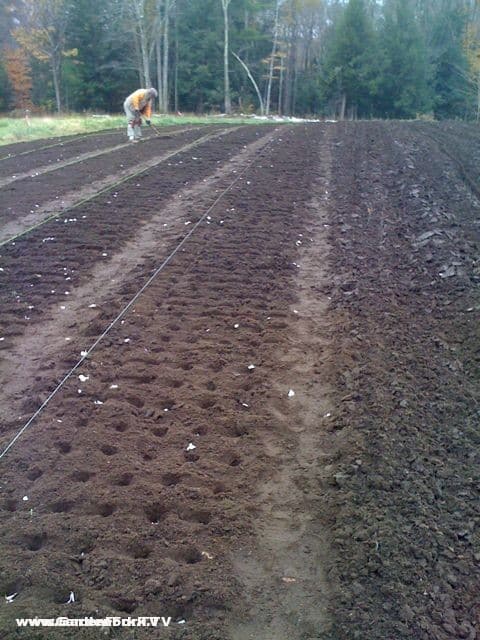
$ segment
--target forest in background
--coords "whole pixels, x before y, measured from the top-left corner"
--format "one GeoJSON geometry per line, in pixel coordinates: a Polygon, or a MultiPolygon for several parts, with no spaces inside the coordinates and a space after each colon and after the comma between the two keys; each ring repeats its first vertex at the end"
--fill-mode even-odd
{"type": "Polygon", "coordinates": [[[153,86],[159,89],[158,109],[161,113],[174,112],[205,113],[249,113],[348,118],[409,118],[422,117],[480,119],[480,0],[46,0],[0,0],[0,112],[73,112],[120,113],[125,96],[138,87],[153,86]]]}

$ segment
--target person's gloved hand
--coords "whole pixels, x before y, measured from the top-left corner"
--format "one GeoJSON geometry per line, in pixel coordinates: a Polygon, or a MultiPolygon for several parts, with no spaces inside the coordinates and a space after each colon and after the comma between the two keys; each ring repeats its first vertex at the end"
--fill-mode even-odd
{"type": "Polygon", "coordinates": [[[147,120],[149,119],[145,120],[146,124],[149,126],[151,126],[151,120],[147,120]]]}

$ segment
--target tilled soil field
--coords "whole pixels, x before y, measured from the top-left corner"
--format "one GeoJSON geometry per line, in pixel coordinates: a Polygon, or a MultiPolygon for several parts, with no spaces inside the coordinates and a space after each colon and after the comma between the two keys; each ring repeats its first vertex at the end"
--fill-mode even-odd
{"type": "Polygon", "coordinates": [[[0,487],[0,638],[87,638],[217,640],[470,639],[480,638],[479,459],[479,179],[477,165],[480,139],[474,126],[456,124],[358,122],[286,126],[169,128],[137,145],[125,145],[123,134],[116,132],[6,147],[0,155],[0,374],[0,487]],[[17,628],[18,617],[171,618],[169,627],[17,628]]]}

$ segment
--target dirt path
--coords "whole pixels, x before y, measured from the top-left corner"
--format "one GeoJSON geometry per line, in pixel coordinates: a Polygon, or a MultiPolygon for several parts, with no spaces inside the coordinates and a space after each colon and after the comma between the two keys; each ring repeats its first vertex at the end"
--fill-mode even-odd
{"type": "Polygon", "coordinates": [[[234,558],[235,571],[247,595],[248,610],[239,612],[237,621],[230,627],[233,640],[284,640],[293,638],[318,637],[326,633],[331,623],[329,609],[332,587],[326,572],[329,544],[328,533],[316,514],[322,511],[323,492],[319,488],[325,460],[335,446],[333,438],[321,425],[329,421],[332,411],[328,378],[320,362],[327,364],[332,358],[326,332],[328,297],[319,293],[329,280],[326,200],[331,170],[330,137],[328,129],[325,137],[316,141],[322,151],[315,158],[318,176],[310,188],[312,200],[303,204],[307,224],[294,237],[299,252],[295,263],[294,300],[290,305],[285,328],[288,339],[278,344],[273,355],[276,377],[271,382],[274,401],[264,405],[274,428],[263,436],[264,451],[272,463],[272,471],[259,491],[254,544],[236,551],[234,558]]]}

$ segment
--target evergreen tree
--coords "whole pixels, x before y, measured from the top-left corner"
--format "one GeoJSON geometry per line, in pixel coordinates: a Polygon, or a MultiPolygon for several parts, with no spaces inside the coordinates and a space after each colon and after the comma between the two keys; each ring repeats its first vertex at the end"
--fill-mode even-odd
{"type": "Polygon", "coordinates": [[[395,118],[413,118],[418,113],[424,113],[430,110],[432,106],[432,96],[429,87],[429,66],[427,60],[427,53],[424,38],[419,30],[411,0],[388,0],[385,4],[384,24],[380,34],[380,46],[382,65],[382,70],[379,86],[379,94],[377,104],[377,110],[386,117],[395,118]]]}
{"type": "Polygon", "coordinates": [[[9,82],[7,73],[5,68],[5,64],[3,60],[0,60],[0,112],[6,111],[10,106],[12,99],[12,90],[9,82]]]}
{"type": "Polygon", "coordinates": [[[65,83],[68,94],[68,105],[70,109],[77,110],[121,111],[124,98],[138,85],[138,81],[132,51],[133,44],[126,33],[121,31],[120,10],[117,2],[102,2],[101,9],[97,0],[77,0],[72,5],[70,22],[71,26],[68,36],[68,47],[77,50],[77,56],[69,61],[65,69],[65,83]]]}
{"type": "Polygon", "coordinates": [[[377,91],[376,44],[376,39],[371,20],[364,0],[349,0],[348,4],[335,27],[329,43],[323,68],[323,82],[325,98],[335,106],[342,119],[348,110],[352,116],[370,116],[373,112],[375,96],[377,91]]]}
{"type": "Polygon", "coordinates": [[[452,6],[450,2],[444,2],[442,9],[434,17],[431,23],[430,48],[430,54],[432,69],[433,103],[434,115],[439,118],[445,118],[464,117],[467,106],[465,79],[468,74],[468,65],[463,47],[463,40],[467,19],[467,13],[462,3],[456,3],[452,6]]]}
{"type": "Polygon", "coordinates": [[[178,30],[178,84],[179,102],[182,110],[200,112],[216,109],[223,103],[223,56],[222,52],[223,40],[223,20],[219,0],[206,0],[202,3],[193,3],[189,0],[177,0],[179,21],[178,30]]]}

